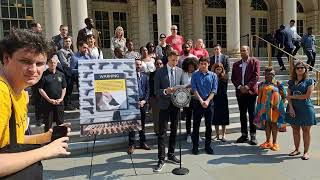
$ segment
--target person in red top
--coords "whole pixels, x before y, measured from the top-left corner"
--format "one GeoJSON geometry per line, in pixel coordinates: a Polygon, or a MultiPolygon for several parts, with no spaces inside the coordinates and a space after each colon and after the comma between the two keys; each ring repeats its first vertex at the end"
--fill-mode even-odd
{"type": "Polygon", "coordinates": [[[184,38],[181,36],[177,34],[178,30],[177,26],[176,25],[172,25],[171,27],[171,31],[172,35],[168,36],[166,40],[166,43],[171,45],[173,49],[179,52],[180,55],[182,52],[182,44],[184,44],[184,38]]]}
{"type": "Polygon", "coordinates": [[[199,39],[196,41],[195,48],[190,51],[190,53],[196,56],[197,56],[198,60],[199,59],[202,57],[209,57],[209,53],[208,52],[205,48],[205,46],[202,39],[199,39]]]}

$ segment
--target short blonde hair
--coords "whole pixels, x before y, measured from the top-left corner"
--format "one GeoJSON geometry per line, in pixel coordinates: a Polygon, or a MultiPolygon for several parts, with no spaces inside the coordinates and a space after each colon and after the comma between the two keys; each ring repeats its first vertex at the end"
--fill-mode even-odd
{"type": "Polygon", "coordinates": [[[115,33],[114,36],[116,37],[118,31],[122,31],[122,38],[124,35],[124,29],[120,26],[119,26],[115,29],[115,33]]]}

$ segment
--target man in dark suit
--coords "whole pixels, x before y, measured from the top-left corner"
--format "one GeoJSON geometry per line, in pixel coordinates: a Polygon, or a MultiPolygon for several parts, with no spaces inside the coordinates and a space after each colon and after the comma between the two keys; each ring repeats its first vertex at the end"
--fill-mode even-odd
{"type": "Polygon", "coordinates": [[[63,48],[64,42],[64,37],[67,37],[68,35],[68,26],[66,25],[61,25],[60,28],[60,34],[57,35],[52,37],[52,41],[54,42],[56,47],[57,47],[57,50],[59,50],[63,48]]]}
{"type": "Polygon", "coordinates": [[[218,63],[222,63],[225,71],[227,75],[230,70],[230,63],[229,58],[228,56],[221,53],[221,46],[218,44],[214,46],[214,54],[211,58],[210,56],[210,64],[208,69],[211,71],[211,66],[212,68],[213,64],[218,63]]]}
{"type": "Polygon", "coordinates": [[[258,59],[249,56],[250,50],[248,46],[242,46],[240,50],[241,59],[233,64],[231,81],[234,85],[236,89],[236,95],[240,112],[241,131],[242,135],[241,137],[237,139],[236,143],[243,143],[248,141],[247,114],[248,111],[249,116],[250,134],[251,138],[249,144],[253,145],[257,145],[256,134],[256,127],[253,122],[254,118],[254,113],[257,95],[258,95],[258,86],[257,82],[259,81],[260,69],[260,63],[258,59]]]}
{"type": "Polygon", "coordinates": [[[94,28],[94,23],[92,18],[86,18],[85,21],[86,27],[80,30],[79,30],[77,38],[77,47],[78,49],[78,44],[80,41],[85,42],[86,42],[86,36],[89,34],[93,34],[96,40],[95,45],[99,48],[101,49],[102,47],[101,45],[100,32],[94,28]]]}
{"type": "MultiPolygon", "coordinates": [[[[147,75],[145,73],[141,72],[142,66],[142,62],[140,59],[136,59],[138,60],[135,60],[136,70],[137,74],[138,86],[139,97],[138,106],[140,108],[141,116],[141,125],[142,129],[139,131],[140,141],[140,148],[143,149],[147,150],[151,150],[151,148],[145,143],[146,139],[145,134],[145,119],[147,107],[147,105],[149,97],[149,79],[147,75]]],[[[135,131],[131,131],[130,133],[129,131],[129,143],[128,154],[132,154],[134,152],[135,144],[135,131]]]]}
{"type": "Polygon", "coordinates": [[[178,118],[179,108],[175,107],[171,101],[171,96],[176,90],[175,86],[182,84],[181,79],[182,81],[182,76],[183,70],[176,66],[178,62],[179,54],[177,51],[173,50],[167,54],[168,59],[168,63],[163,67],[157,70],[154,79],[154,91],[158,99],[158,104],[160,108],[159,117],[159,124],[158,147],[158,158],[159,160],[156,167],[154,168],[154,172],[160,172],[165,164],[164,159],[165,161],[165,144],[164,139],[166,135],[166,125],[169,119],[171,121],[170,130],[171,131],[169,139],[168,156],[168,161],[178,165],[181,161],[175,157],[174,153],[176,138],[178,118]]]}
{"type": "MultiPolygon", "coordinates": [[[[280,29],[279,28],[276,32],[276,37],[277,43],[278,43],[280,48],[284,48],[283,50],[289,53],[291,55],[294,48],[294,46],[292,42],[292,34],[290,31],[290,29],[285,29],[285,26],[281,24],[280,29]]],[[[281,67],[280,71],[286,70],[286,69],[283,62],[282,57],[284,53],[285,52],[279,51],[278,50],[277,59],[280,67],[281,67]]],[[[288,54],[287,57],[288,58],[289,58],[288,54]]]]}

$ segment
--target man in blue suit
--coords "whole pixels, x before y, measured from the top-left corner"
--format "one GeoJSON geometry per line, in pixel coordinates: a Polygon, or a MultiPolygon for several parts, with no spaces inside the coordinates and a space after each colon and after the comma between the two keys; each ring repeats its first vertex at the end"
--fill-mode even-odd
{"type": "MultiPolygon", "coordinates": [[[[151,150],[151,148],[144,142],[146,142],[145,131],[145,119],[147,107],[146,105],[147,105],[149,97],[149,79],[147,75],[145,73],[141,72],[142,66],[142,61],[138,58],[135,62],[137,75],[137,79],[139,96],[138,107],[140,108],[141,116],[141,125],[142,129],[139,131],[140,143],[140,148],[143,149],[147,150],[151,150]]],[[[134,152],[135,144],[135,131],[131,131],[130,133],[129,131],[129,143],[128,154],[132,154],[134,152]]]]}
{"type": "MultiPolygon", "coordinates": [[[[276,31],[276,39],[281,49],[282,48],[284,48],[282,49],[291,55],[294,48],[294,46],[292,42],[292,32],[291,34],[290,30],[287,29],[286,30],[284,25],[281,25],[279,30],[276,31]]],[[[284,53],[285,52],[279,51],[278,52],[277,57],[279,65],[282,68],[279,70],[286,70],[286,69],[283,62],[282,57],[284,53]]],[[[289,57],[287,54],[287,58],[289,59],[289,57]]]]}

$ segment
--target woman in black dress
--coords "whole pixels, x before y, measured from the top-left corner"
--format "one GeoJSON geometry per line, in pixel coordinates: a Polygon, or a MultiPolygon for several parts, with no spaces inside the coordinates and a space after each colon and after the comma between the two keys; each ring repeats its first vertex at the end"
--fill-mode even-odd
{"type": "Polygon", "coordinates": [[[219,78],[218,85],[218,89],[217,93],[214,97],[214,114],[212,122],[213,125],[215,125],[216,137],[215,139],[220,140],[223,142],[226,142],[225,135],[226,129],[226,125],[229,125],[229,116],[228,99],[227,95],[228,77],[225,73],[224,69],[223,64],[219,63],[215,63],[212,67],[211,71],[217,74],[218,78],[219,78]],[[221,140],[220,137],[219,128],[220,124],[222,127],[221,136],[221,140]]]}

